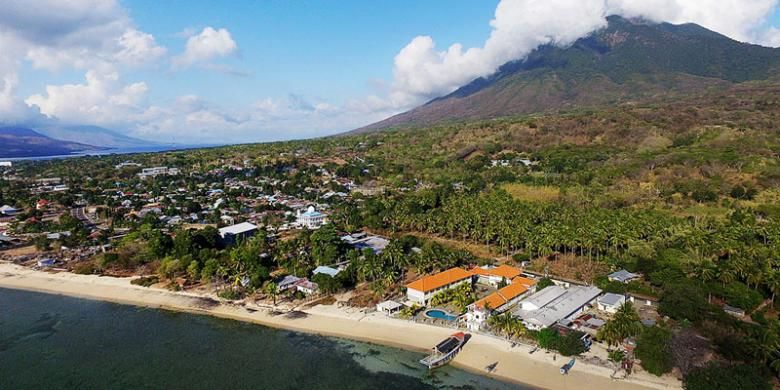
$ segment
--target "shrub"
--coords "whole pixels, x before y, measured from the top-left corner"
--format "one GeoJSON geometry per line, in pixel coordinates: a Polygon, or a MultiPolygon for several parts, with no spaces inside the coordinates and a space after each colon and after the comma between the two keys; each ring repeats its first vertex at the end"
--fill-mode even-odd
{"type": "Polygon", "coordinates": [[[642,367],[647,371],[655,375],[659,376],[670,371],[673,367],[672,358],[669,350],[669,346],[672,336],[670,331],[656,326],[646,329],[641,333],[637,339],[637,345],[635,353],[641,362],[642,367]]]}
{"type": "Polygon", "coordinates": [[[156,276],[149,276],[145,277],[142,277],[131,280],[131,284],[145,287],[149,287],[159,282],[159,278],[156,276]]]}
{"type": "Polygon", "coordinates": [[[760,369],[754,366],[746,365],[738,365],[730,367],[723,367],[716,364],[711,364],[706,367],[695,370],[685,377],[683,381],[683,387],[687,390],[732,390],[739,389],[770,390],[772,387],[767,378],[760,369]]]}

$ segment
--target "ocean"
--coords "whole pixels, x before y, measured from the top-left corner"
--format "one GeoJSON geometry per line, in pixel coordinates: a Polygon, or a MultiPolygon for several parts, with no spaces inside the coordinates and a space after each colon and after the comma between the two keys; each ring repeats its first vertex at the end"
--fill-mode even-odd
{"type": "Polygon", "coordinates": [[[423,354],[364,343],[279,330],[225,319],[23,291],[0,289],[0,389],[252,389],[382,389],[526,389],[520,386],[504,383],[447,366],[430,372],[417,362],[423,354]]]}
{"type": "Polygon", "coordinates": [[[89,156],[97,156],[118,155],[142,153],[152,153],[173,151],[215,147],[224,145],[214,144],[199,144],[197,145],[159,145],[130,147],[110,148],[95,150],[87,150],[65,155],[33,156],[27,157],[0,157],[1,161],[35,161],[73,158],[89,156]]]}

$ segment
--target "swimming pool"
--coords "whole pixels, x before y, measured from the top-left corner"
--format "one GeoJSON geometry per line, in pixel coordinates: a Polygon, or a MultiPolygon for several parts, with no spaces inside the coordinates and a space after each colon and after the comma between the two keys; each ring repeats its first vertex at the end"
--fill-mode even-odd
{"type": "Polygon", "coordinates": [[[425,312],[425,315],[430,318],[438,319],[442,319],[448,321],[453,321],[457,319],[457,316],[454,316],[450,314],[445,311],[437,309],[433,309],[425,312]]]}

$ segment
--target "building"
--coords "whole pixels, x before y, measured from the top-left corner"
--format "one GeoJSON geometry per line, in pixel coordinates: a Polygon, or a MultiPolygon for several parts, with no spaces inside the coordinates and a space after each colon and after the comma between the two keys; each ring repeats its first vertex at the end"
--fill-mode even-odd
{"type": "Polygon", "coordinates": [[[512,311],[514,315],[520,318],[528,329],[539,330],[550,326],[558,322],[568,320],[582,312],[586,306],[596,299],[603,292],[598,288],[592,286],[588,287],[578,286],[567,288],[560,286],[549,286],[520,302],[520,307],[512,311]]]}
{"type": "Polygon", "coordinates": [[[318,287],[317,283],[312,282],[305,278],[303,278],[294,284],[296,291],[299,291],[307,295],[311,295],[318,292],[318,287]]]}
{"type": "Polygon", "coordinates": [[[12,165],[13,165],[11,161],[0,161],[0,167],[12,167],[12,165]]]}
{"type": "Polygon", "coordinates": [[[144,168],[138,175],[141,179],[152,178],[163,175],[175,175],[179,173],[179,168],[170,168],[162,166],[160,167],[144,168]]]}
{"type": "Polygon", "coordinates": [[[282,280],[277,283],[277,288],[279,292],[284,291],[289,289],[295,286],[295,284],[301,280],[301,278],[291,275],[286,275],[282,280]]]}
{"type": "Polygon", "coordinates": [[[228,245],[233,244],[240,240],[246,239],[253,236],[257,231],[258,227],[252,223],[245,222],[219,229],[219,234],[223,242],[228,245]]]}
{"type": "Polygon", "coordinates": [[[296,216],[297,218],[296,222],[301,226],[310,229],[318,229],[327,222],[325,214],[317,211],[313,206],[309,206],[306,212],[303,212],[299,209],[296,216]]]}
{"type": "Polygon", "coordinates": [[[528,278],[517,277],[512,283],[475,302],[469,306],[466,316],[467,327],[471,330],[475,331],[480,329],[486,320],[494,313],[502,313],[508,310],[531,291],[530,288],[535,287],[535,281],[531,287],[527,285],[528,278]]]}
{"type": "Polygon", "coordinates": [[[360,251],[366,248],[370,249],[376,254],[380,254],[389,243],[389,240],[381,236],[371,235],[361,232],[340,237],[343,241],[354,248],[360,251]]]}
{"type": "Polygon", "coordinates": [[[723,307],[723,311],[728,314],[737,318],[741,318],[745,316],[746,314],[744,310],[740,308],[731,306],[729,305],[724,305],[723,307]]]}
{"type": "Polygon", "coordinates": [[[376,311],[384,313],[387,315],[392,315],[400,311],[404,306],[396,301],[384,301],[376,305],[376,311]]]}
{"type": "Polygon", "coordinates": [[[598,298],[596,302],[598,310],[599,310],[614,314],[626,301],[626,297],[623,295],[612,293],[606,293],[598,298]]]}
{"type": "Polygon", "coordinates": [[[641,275],[632,273],[622,269],[609,275],[608,276],[608,280],[617,282],[622,283],[628,283],[631,281],[641,278],[641,275]]]}
{"type": "Polygon", "coordinates": [[[514,278],[519,276],[522,272],[520,269],[506,265],[501,265],[497,267],[476,267],[471,270],[477,277],[476,282],[497,288],[501,284],[509,284],[514,278]]]}
{"type": "Polygon", "coordinates": [[[407,300],[424,306],[437,293],[448,289],[453,288],[465,283],[472,283],[473,274],[461,268],[456,267],[438,273],[433,275],[424,277],[413,282],[407,285],[407,300]]]}
{"type": "Polygon", "coordinates": [[[339,271],[341,270],[326,266],[319,266],[314,269],[314,270],[312,274],[314,275],[321,274],[325,274],[330,276],[334,278],[341,272],[339,271]]]}

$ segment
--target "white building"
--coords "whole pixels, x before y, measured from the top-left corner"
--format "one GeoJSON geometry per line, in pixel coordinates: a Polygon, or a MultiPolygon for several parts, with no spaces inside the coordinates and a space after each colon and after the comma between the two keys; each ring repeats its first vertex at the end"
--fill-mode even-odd
{"type": "Polygon", "coordinates": [[[0,208],[0,214],[8,216],[12,216],[18,213],[20,211],[19,210],[11,206],[5,205],[1,207],[0,208]]]}
{"type": "Polygon", "coordinates": [[[145,179],[150,177],[154,177],[162,175],[175,175],[179,173],[179,168],[170,168],[162,166],[160,167],[144,168],[138,175],[141,179],[145,179]]]}
{"type": "Polygon", "coordinates": [[[604,311],[610,313],[616,313],[619,308],[626,302],[626,297],[623,295],[612,293],[606,293],[597,299],[597,306],[598,310],[604,311]]]}
{"type": "Polygon", "coordinates": [[[434,275],[424,277],[413,282],[407,285],[407,299],[414,303],[425,306],[434,295],[442,291],[453,288],[465,283],[472,283],[473,274],[470,272],[458,267],[456,267],[441,272],[434,275]]]}
{"type": "Polygon", "coordinates": [[[325,214],[317,211],[313,206],[309,206],[306,212],[303,212],[299,209],[296,216],[297,218],[297,222],[300,226],[305,227],[309,229],[317,229],[324,225],[327,221],[325,214]]]}
{"type": "Polygon", "coordinates": [[[623,269],[615,272],[609,275],[608,276],[608,280],[617,282],[622,283],[628,283],[634,280],[640,279],[641,275],[633,273],[623,269]]]}
{"type": "Polygon", "coordinates": [[[0,161],[0,167],[12,167],[12,162],[10,161],[0,161]]]}
{"type": "Polygon", "coordinates": [[[520,302],[520,306],[512,313],[521,319],[526,327],[533,330],[539,330],[550,326],[558,322],[570,319],[583,311],[585,307],[599,296],[602,292],[599,288],[591,286],[587,287],[579,286],[567,288],[559,286],[549,286],[520,302]]]}
{"type": "Polygon", "coordinates": [[[404,306],[398,302],[387,300],[389,301],[384,301],[376,305],[376,311],[384,313],[389,316],[396,313],[401,310],[404,306]]]}

